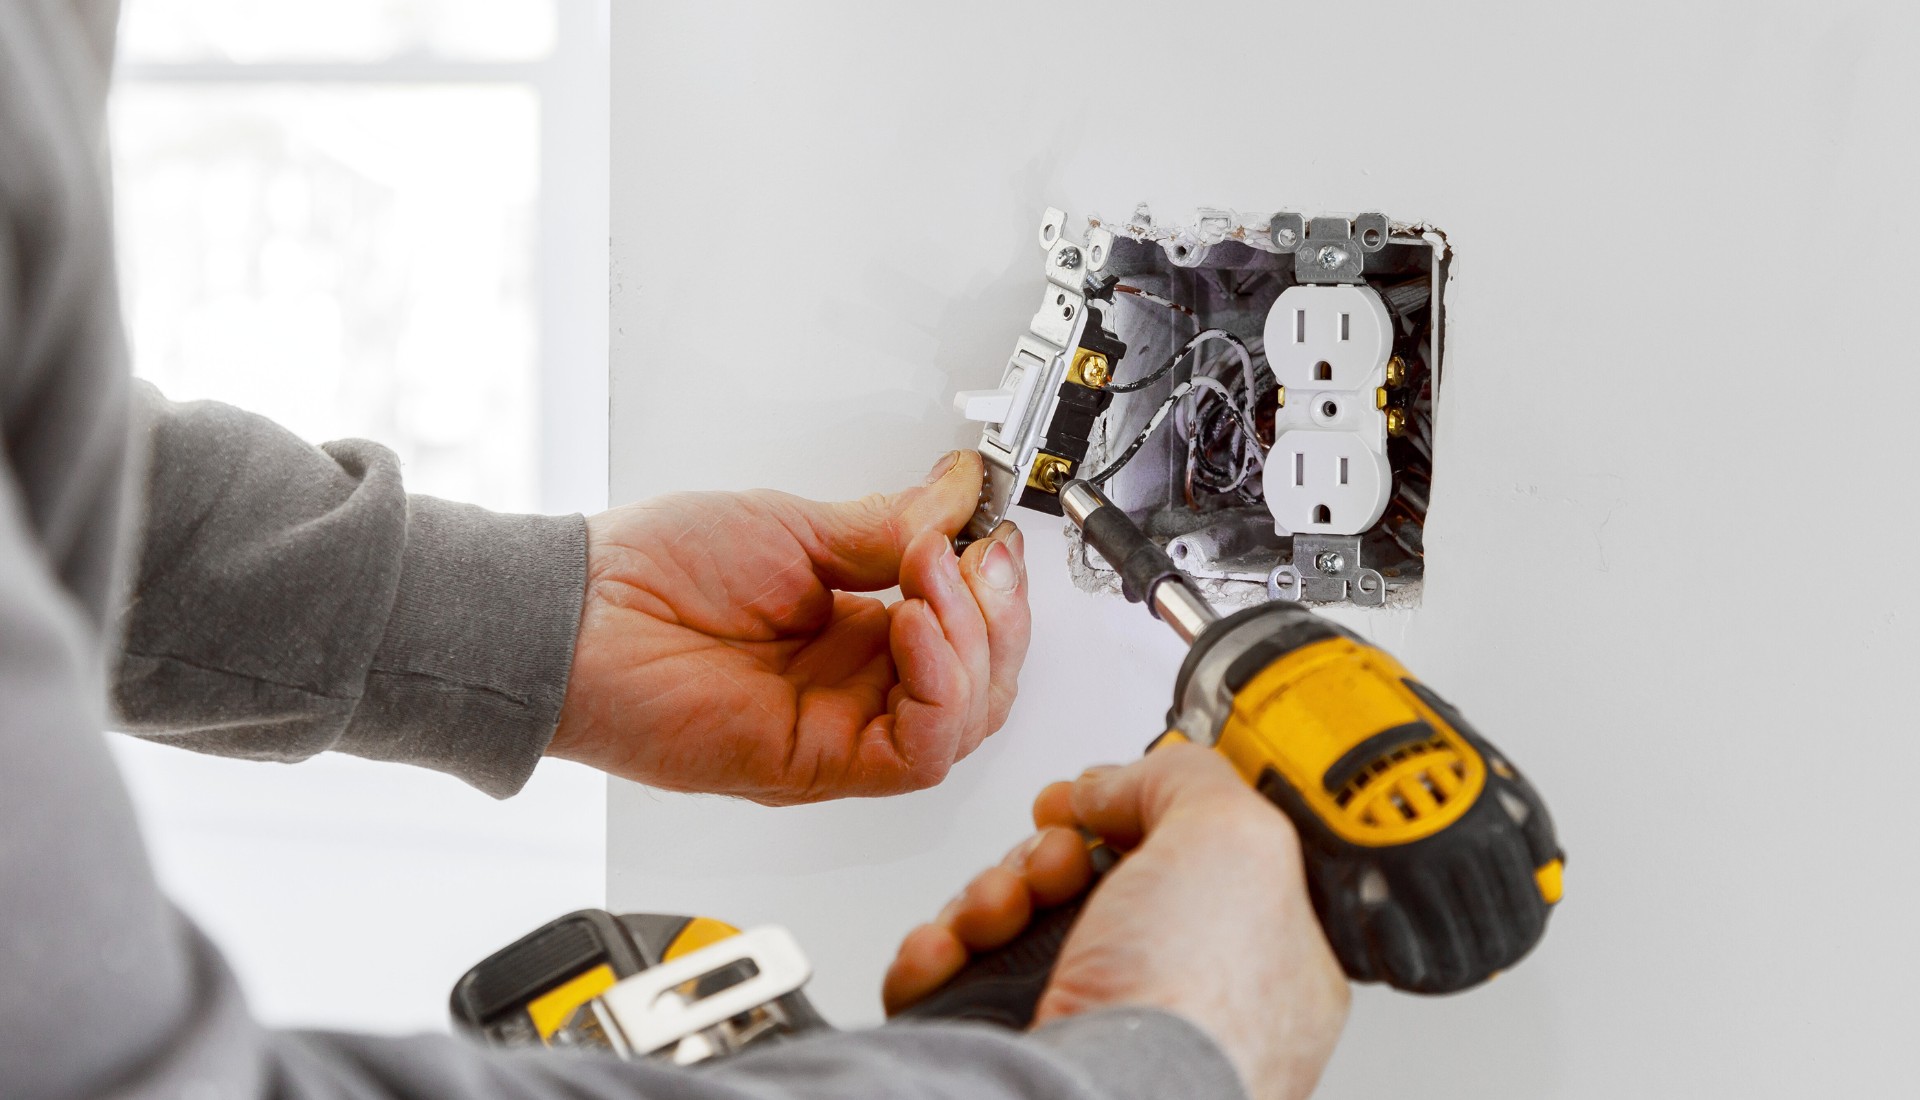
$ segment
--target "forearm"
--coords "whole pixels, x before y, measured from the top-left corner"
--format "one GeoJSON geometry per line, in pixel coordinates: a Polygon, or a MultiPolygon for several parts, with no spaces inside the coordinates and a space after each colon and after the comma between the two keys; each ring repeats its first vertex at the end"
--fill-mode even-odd
{"type": "Polygon", "coordinates": [[[392,452],[362,440],[312,446],[259,417],[216,403],[174,404],[143,384],[135,387],[150,446],[144,538],[134,573],[113,695],[123,728],[204,751],[262,759],[297,760],[328,749],[448,770],[496,796],[517,790],[542,754],[558,720],[586,576],[581,518],[504,515],[406,493],[392,452]]]}

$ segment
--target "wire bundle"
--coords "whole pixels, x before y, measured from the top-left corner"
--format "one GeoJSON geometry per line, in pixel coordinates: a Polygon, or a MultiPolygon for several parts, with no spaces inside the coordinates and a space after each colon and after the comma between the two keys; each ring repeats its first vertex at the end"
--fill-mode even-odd
{"type": "MultiPolygon", "coordinates": [[[[1167,418],[1178,410],[1175,430],[1187,440],[1187,492],[1190,504],[1195,486],[1220,494],[1238,493],[1252,500],[1250,487],[1259,484],[1253,476],[1262,468],[1263,452],[1254,418],[1254,408],[1260,391],[1253,353],[1245,340],[1222,329],[1206,329],[1194,335],[1154,370],[1134,381],[1109,385],[1110,393],[1134,393],[1165,379],[1184,358],[1211,343],[1224,344],[1227,354],[1196,370],[1193,377],[1176,385],[1149,418],[1142,429],[1111,463],[1086,479],[1097,486],[1105,483],[1131,461],[1167,418]],[[1238,365],[1239,371],[1224,381],[1213,373],[1217,366],[1238,365]],[[1182,400],[1193,394],[1200,395],[1184,409],[1182,400]]],[[[1172,306],[1170,301],[1130,288],[1124,289],[1146,299],[1172,306]]]]}

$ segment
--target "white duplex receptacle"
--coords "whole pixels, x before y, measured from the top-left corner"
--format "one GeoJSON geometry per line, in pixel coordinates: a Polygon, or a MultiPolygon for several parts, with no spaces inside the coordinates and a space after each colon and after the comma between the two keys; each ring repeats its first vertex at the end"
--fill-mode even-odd
{"type": "Polygon", "coordinates": [[[1392,329],[1387,309],[1376,291],[1364,285],[1299,285],[1287,288],[1273,303],[1264,326],[1265,353],[1282,390],[1275,416],[1275,438],[1263,471],[1264,496],[1279,534],[1354,535],[1378,522],[1393,493],[1384,402],[1387,366],[1392,350],[1392,329]]]}

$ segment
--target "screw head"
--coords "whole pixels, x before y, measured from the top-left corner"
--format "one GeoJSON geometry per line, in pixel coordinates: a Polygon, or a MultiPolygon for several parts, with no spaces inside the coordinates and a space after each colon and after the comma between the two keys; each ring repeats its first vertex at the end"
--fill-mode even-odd
{"type": "Polygon", "coordinates": [[[1042,454],[1035,459],[1029,475],[1029,483],[1049,493],[1057,493],[1069,478],[1071,464],[1065,459],[1056,456],[1042,454]]]}
{"type": "Polygon", "coordinates": [[[1345,250],[1333,245],[1323,245],[1316,254],[1317,261],[1323,269],[1334,270],[1339,268],[1348,262],[1349,256],[1345,250]]]}
{"type": "Polygon", "coordinates": [[[1387,365],[1385,375],[1388,386],[1397,387],[1405,381],[1406,371],[1405,361],[1400,357],[1396,355],[1390,358],[1387,365]]]}
{"type": "Polygon", "coordinates": [[[1061,267],[1069,269],[1079,268],[1081,261],[1080,249],[1069,247],[1062,250],[1057,261],[1061,267]]]}
{"type": "Polygon", "coordinates": [[[1109,378],[1109,367],[1105,357],[1096,357],[1088,360],[1083,369],[1083,377],[1088,385],[1096,388],[1104,386],[1109,378]]]}
{"type": "Polygon", "coordinates": [[[1276,244],[1282,247],[1290,247],[1298,244],[1298,235],[1295,229],[1289,226],[1281,226],[1274,229],[1273,236],[1276,244]]]}
{"type": "Polygon", "coordinates": [[[1385,414],[1386,426],[1389,434],[1396,437],[1403,435],[1407,427],[1406,413],[1398,407],[1387,408],[1385,414]]]}
{"type": "Polygon", "coordinates": [[[1315,558],[1315,567],[1322,574],[1331,575],[1340,573],[1345,567],[1344,555],[1337,551],[1321,551],[1315,558]]]}

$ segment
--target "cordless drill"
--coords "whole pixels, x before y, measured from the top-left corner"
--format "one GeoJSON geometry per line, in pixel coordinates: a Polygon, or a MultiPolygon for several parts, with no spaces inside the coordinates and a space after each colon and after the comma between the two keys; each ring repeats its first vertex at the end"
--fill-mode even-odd
{"type": "MultiPolygon", "coordinates": [[[[1221,619],[1166,553],[1090,483],[1071,480],[1058,493],[1063,512],[1118,573],[1127,599],[1145,604],[1192,646],[1177,679],[1166,731],[1154,744],[1178,739],[1212,747],[1226,757],[1246,780],[1290,818],[1301,838],[1311,900],[1329,941],[1349,977],[1428,995],[1458,991],[1482,982],[1519,960],[1537,943],[1561,894],[1563,857],[1547,809],[1530,784],[1445,701],[1406,672],[1391,656],[1298,603],[1275,600],[1221,619]]],[[[971,1018],[1021,1028],[1028,1023],[1082,902],[1039,913],[1020,939],[974,959],[953,980],[905,1013],[915,1017],[971,1018]]]]}

